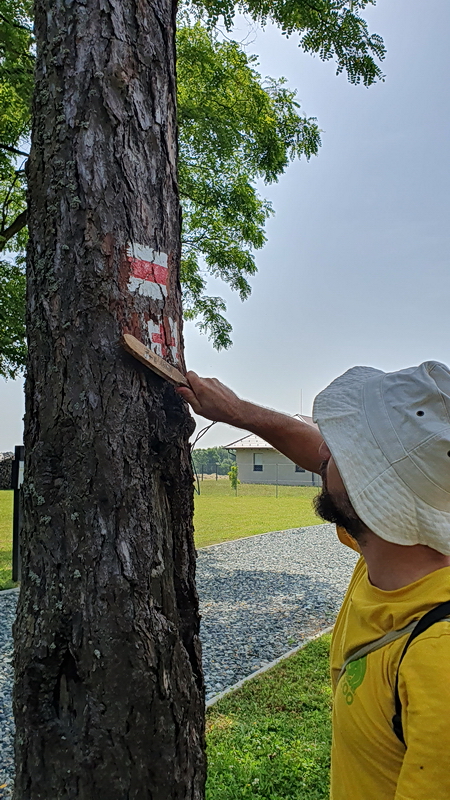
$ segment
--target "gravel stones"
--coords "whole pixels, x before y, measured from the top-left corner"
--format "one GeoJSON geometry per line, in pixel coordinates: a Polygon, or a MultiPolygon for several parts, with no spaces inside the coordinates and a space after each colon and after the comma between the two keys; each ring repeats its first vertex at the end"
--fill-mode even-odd
{"type": "MultiPolygon", "coordinates": [[[[334,525],[320,525],[310,527],[274,532],[209,547],[198,550],[197,581],[202,616],[201,631],[206,688],[208,700],[333,623],[352,573],[358,555],[338,541],[334,525]]],[[[6,783],[6,788],[0,788],[0,800],[12,798],[13,760],[11,693],[13,675],[11,626],[14,619],[17,600],[17,592],[0,592],[0,787],[6,783]]]]}
{"type": "Polygon", "coordinates": [[[288,651],[319,631],[333,624],[357,559],[357,554],[339,542],[333,525],[320,525],[311,527],[275,532],[204,548],[198,552],[197,583],[201,604],[202,622],[201,633],[207,700],[288,651]]]}
{"type": "Polygon", "coordinates": [[[13,666],[12,662],[13,648],[11,629],[15,616],[18,594],[17,592],[0,592],[0,787],[6,784],[6,788],[0,788],[0,795],[1,800],[12,797],[12,787],[14,758],[13,749],[13,736],[14,728],[12,712],[11,696],[13,679],[13,666]]]}

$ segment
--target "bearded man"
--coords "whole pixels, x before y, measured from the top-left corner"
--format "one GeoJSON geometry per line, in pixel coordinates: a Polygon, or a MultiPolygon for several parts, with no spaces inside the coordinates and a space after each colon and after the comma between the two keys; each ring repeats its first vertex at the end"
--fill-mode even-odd
{"type": "Polygon", "coordinates": [[[331,785],[331,800],[450,800],[450,769],[447,760],[450,746],[450,370],[439,362],[426,362],[417,367],[389,373],[368,367],[354,367],[332,382],[315,400],[313,414],[318,429],[293,418],[243,400],[216,379],[205,379],[188,372],[190,387],[177,389],[199,415],[236,426],[259,435],[295,463],[322,476],[323,489],[316,499],[316,510],[323,519],[335,523],[340,541],[361,553],[334,628],[331,651],[331,672],[334,692],[331,785]]]}

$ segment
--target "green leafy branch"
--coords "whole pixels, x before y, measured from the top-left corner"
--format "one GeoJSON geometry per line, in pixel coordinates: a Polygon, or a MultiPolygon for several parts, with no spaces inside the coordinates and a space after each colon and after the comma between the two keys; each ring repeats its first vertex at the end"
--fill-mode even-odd
{"type": "MultiPolygon", "coordinates": [[[[335,59],[337,72],[345,71],[351,83],[371,84],[383,77],[379,64],[386,52],[380,36],[370,33],[361,12],[376,0],[245,0],[191,0],[182,7],[177,36],[178,65],[179,183],[183,215],[181,276],[186,318],[195,320],[201,331],[207,334],[216,348],[231,346],[231,326],[227,319],[224,299],[207,295],[207,275],[221,279],[245,301],[251,290],[249,279],[256,272],[255,252],[265,244],[265,222],[274,209],[257,191],[258,182],[269,184],[278,180],[293,159],[317,155],[320,145],[320,131],[315,118],[302,115],[294,91],[288,88],[284,79],[263,78],[257,70],[257,57],[247,55],[244,47],[214,30],[220,19],[230,31],[236,13],[243,13],[259,24],[274,21],[286,36],[297,34],[300,48],[325,60],[335,59]]],[[[25,350],[23,257],[27,236],[25,174],[17,159],[27,155],[23,145],[30,135],[34,58],[31,0],[0,0],[0,248],[16,254],[16,266],[2,261],[0,297],[3,309],[0,321],[0,374],[12,376],[23,367],[25,350]]]]}

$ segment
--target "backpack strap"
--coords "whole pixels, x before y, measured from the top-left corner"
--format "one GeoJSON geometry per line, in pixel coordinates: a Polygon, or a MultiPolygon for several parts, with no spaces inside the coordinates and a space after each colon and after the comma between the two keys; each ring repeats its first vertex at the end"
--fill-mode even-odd
{"type": "Polygon", "coordinates": [[[338,683],[345,672],[347,667],[350,663],[359,659],[383,647],[393,641],[413,631],[418,621],[414,620],[403,628],[398,630],[389,631],[380,638],[368,643],[352,653],[345,661],[340,670],[337,681],[338,683]]]}
{"type": "Polygon", "coordinates": [[[402,716],[402,707],[398,689],[399,681],[399,669],[405,655],[410,645],[418,635],[424,632],[435,623],[444,619],[449,618],[450,612],[450,600],[440,604],[425,614],[420,619],[415,625],[405,645],[399,660],[397,669],[394,698],[395,702],[395,713],[392,719],[392,725],[394,732],[400,741],[406,746],[403,733],[402,716]]]}

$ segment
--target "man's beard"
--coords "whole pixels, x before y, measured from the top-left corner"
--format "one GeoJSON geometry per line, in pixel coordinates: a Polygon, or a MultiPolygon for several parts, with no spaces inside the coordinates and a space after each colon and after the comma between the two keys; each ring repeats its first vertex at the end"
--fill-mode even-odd
{"type": "Polygon", "coordinates": [[[364,536],[367,531],[367,527],[359,517],[354,509],[346,492],[341,492],[333,497],[329,492],[325,484],[320,493],[313,500],[316,513],[324,520],[335,524],[343,528],[355,539],[361,543],[364,541],[364,536]]]}

